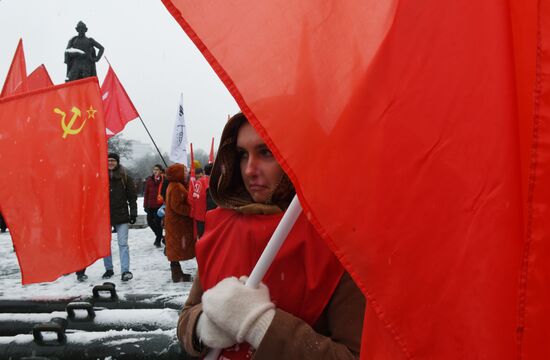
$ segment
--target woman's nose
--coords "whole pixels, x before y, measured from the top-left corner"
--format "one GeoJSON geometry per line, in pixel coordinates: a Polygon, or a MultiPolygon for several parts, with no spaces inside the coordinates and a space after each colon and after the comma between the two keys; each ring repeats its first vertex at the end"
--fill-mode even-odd
{"type": "Polygon", "coordinates": [[[253,156],[249,156],[249,157],[247,160],[245,170],[245,174],[248,176],[252,176],[256,174],[257,170],[257,161],[255,157],[253,156]]]}

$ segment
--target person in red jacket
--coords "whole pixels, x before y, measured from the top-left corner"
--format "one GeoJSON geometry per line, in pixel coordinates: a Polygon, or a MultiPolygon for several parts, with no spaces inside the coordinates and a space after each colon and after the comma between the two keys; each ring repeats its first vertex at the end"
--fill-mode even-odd
{"type": "Polygon", "coordinates": [[[199,238],[201,237],[204,232],[205,224],[205,219],[207,208],[207,192],[209,185],[209,176],[205,175],[203,168],[196,168],[196,179],[193,183],[192,195],[193,203],[193,217],[196,222],[197,230],[197,234],[199,238]]]}
{"type": "Polygon", "coordinates": [[[300,359],[305,360],[358,359],[366,299],[304,215],[300,215],[259,287],[255,289],[245,286],[246,276],[250,273],[295,194],[293,185],[267,146],[242,113],[231,118],[225,126],[210,180],[211,195],[219,207],[206,213],[206,230],[195,246],[198,272],[178,321],[177,335],[187,353],[192,356],[204,356],[213,348],[224,349],[218,359],[300,359]]]}
{"type": "Polygon", "coordinates": [[[157,214],[158,209],[163,205],[163,199],[159,192],[164,180],[163,168],[159,163],[153,166],[152,175],[147,178],[145,182],[144,197],[144,209],[147,215],[147,223],[155,235],[154,245],[157,247],[161,247],[161,241],[163,237],[163,229],[161,219],[157,214]]]}

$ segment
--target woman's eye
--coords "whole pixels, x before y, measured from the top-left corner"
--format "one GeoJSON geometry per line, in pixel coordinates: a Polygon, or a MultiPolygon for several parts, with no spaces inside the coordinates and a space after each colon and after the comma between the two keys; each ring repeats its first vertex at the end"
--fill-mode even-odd
{"type": "Polygon", "coordinates": [[[238,158],[240,159],[244,159],[248,158],[248,153],[244,151],[238,151],[238,158]]]}
{"type": "Polygon", "coordinates": [[[264,157],[273,157],[273,155],[271,151],[269,149],[265,148],[265,149],[260,150],[260,154],[264,157]]]}

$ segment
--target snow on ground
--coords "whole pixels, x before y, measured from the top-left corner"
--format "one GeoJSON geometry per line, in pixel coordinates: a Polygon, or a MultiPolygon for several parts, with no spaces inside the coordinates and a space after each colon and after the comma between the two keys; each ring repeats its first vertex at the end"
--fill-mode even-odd
{"type": "MultiPolygon", "coordinates": [[[[191,286],[191,282],[177,283],[172,282],[169,262],[163,253],[163,248],[156,248],[153,244],[155,236],[149,228],[143,229],[130,229],[129,234],[130,262],[130,270],[135,277],[126,283],[120,280],[120,265],[116,235],[114,233],[111,244],[115,276],[108,280],[100,278],[105,271],[102,259],[97,261],[85,270],[89,280],[82,282],[78,282],[74,274],[62,276],[53,282],[27,285],[21,285],[21,275],[9,232],[0,234],[0,299],[27,299],[62,298],[76,296],[91,296],[93,286],[103,284],[106,280],[115,284],[117,293],[122,300],[126,294],[154,294],[180,298],[183,305],[191,286]]],[[[181,263],[183,271],[195,275],[197,266],[195,259],[181,263]]],[[[142,207],[143,201],[140,197],[138,203],[139,214],[144,215],[142,207]]]]}
{"type": "MultiPolygon", "coordinates": [[[[87,281],[78,282],[75,274],[64,275],[52,282],[22,286],[20,270],[9,232],[0,233],[0,302],[7,300],[64,300],[75,297],[91,298],[94,285],[100,285],[107,281],[115,284],[119,300],[137,301],[149,308],[137,309],[106,309],[96,305],[95,317],[90,328],[86,328],[86,322],[79,328],[81,316],[88,314],[83,310],[75,310],[76,319],[69,323],[66,333],[66,346],[41,346],[35,343],[29,329],[36,324],[48,321],[54,317],[67,318],[67,311],[56,311],[45,313],[33,313],[29,310],[21,313],[3,313],[0,307],[0,329],[28,329],[24,331],[18,330],[17,335],[0,335],[0,359],[18,359],[25,356],[37,355],[60,359],[89,358],[111,360],[121,358],[150,359],[150,358],[181,359],[182,355],[176,336],[176,328],[179,310],[182,306],[190,290],[191,282],[177,283],[172,282],[169,262],[163,253],[163,248],[154,247],[154,233],[148,228],[129,230],[130,267],[135,278],[126,282],[121,282],[120,265],[116,235],[113,234],[111,246],[115,276],[108,280],[100,278],[105,271],[102,258],[86,269],[87,281]],[[158,300],[166,307],[158,308],[159,301],[153,306],[148,305],[158,300]],[[82,347],[85,343],[85,353],[82,347]]],[[[197,267],[195,259],[181,263],[184,272],[189,273],[195,276],[197,267]]],[[[44,340],[58,342],[56,333],[46,331],[43,335],[44,340]]],[[[139,215],[145,215],[141,206],[143,199],[139,198],[138,203],[139,215]]]]}

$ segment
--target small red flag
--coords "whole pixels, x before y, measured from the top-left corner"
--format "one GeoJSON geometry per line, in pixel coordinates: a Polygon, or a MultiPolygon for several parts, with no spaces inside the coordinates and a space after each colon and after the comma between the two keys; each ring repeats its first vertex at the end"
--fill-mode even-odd
{"type": "Polygon", "coordinates": [[[68,83],[0,100],[0,161],[5,171],[0,172],[0,210],[8,223],[21,270],[23,284],[52,281],[62,275],[79,270],[110,254],[109,192],[107,166],[107,153],[101,98],[96,77],[68,83]]]}
{"type": "Polygon", "coordinates": [[[26,72],[26,65],[24,52],[23,47],[22,39],[20,39],[18,44],[11,64],[3,86],[2,91],[0,94],[0,98],[7,96],[25,92],[28,90],[26,82],[27,75],[26,72]]]}
{"type": "Polygon", "coordinates": [[[188,201],[190,208],[189,217],[193,219],[193,224],[194,234],[195,238],[197,234],[197,226],[195,218],[196,200],[193,195],[194,193],[196,178],[195,171],[195,167],[193,147],[192,143],[190,143],[190,176],[188,190],[188,201]]]}
{"type": "Polygon", "coordinates": [[[190,144],[190,158],[189,179],[188,198],[188,202],[190,206],[190,208],[189,217],[194,218],[194,213],[195,205],[194,207],[195,202],[193,196],[193,192],[195,180],[195,172],[194,159],[193,146],[191,142],[190,144]]]}
{"type": "Polygon", "coordinates": [[[107,138],[111,137],[122,131],[127,123],[139,117],[138,113],[129,97],[111,66],[109,66],[109,69],[101,87],[106,128],[107,138]]]}
{"type": "Polygon", "coordinates": [[[49,87],[54,85],[44,65],[43,64],[38,67],[28,76],[26,80],[28,91],[49,87]]]}
{"type": "Polygon", "coordinates": [[[209,157],[208,163],[211,164],[214,162],[214,137],[212,137],[211,147],[209,157]]]}

